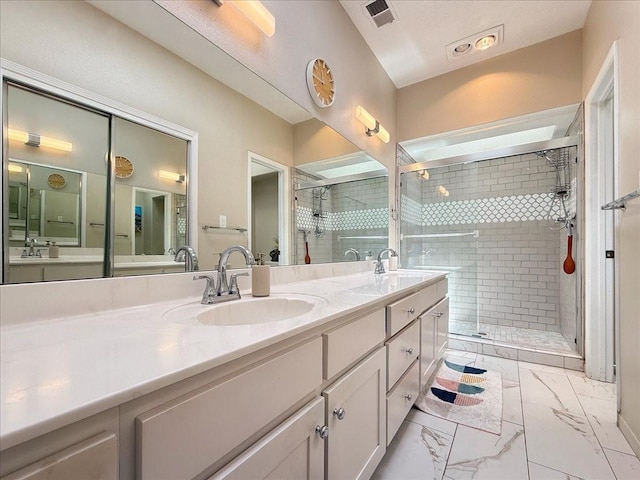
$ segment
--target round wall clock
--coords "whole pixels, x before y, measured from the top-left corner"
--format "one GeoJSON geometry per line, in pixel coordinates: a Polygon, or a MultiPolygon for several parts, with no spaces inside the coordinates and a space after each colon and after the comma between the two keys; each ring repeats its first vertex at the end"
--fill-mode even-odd
{"type": "Polygon", "coordinates": [[[122,179],[131,177],[134,171],[133,165],[131,161],[125,157],[121,156],[115,156],[115,176],[122,179]]]}
{"type": "Polygon", "coordinates": [[[61,189],[66,185],[66,181],[64,177],[60,174],[54,173],[55,174],[50,174],[47,179],[47,181],[48,185],[55,189],[61,189]]]}
{"type": "Polygon", "coordinates": [[[315,103],[320,107],[328,107],[334,102],[336,89],[333,73],[327,63],[323,59],[317,58],[309,62],[306,73],[307,79],[307,86],[310,94],[315,103]]]}

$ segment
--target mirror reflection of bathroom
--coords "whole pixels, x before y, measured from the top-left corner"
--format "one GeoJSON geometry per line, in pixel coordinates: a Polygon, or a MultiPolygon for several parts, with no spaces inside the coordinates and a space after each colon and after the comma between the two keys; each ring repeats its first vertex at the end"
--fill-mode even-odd
{"type": "Polygon", "coordinates": [[[249,194],[250,198],[248,203],[250,223],[250,249],[256,259],[261,257],[266,265],[289,265],[288,256],[287,239],[289,235],[287,224],[285,219],[289,196],[287,187],[289,174],[288,168],[274,161],[250,152],[250,175],[249,194]]]}
{"type": "Polygon", "coordinates": [[[364,260],[369,256],[375,256],[378,252],[387,247],[389,222],[387,171],[381,164],[361,151],[348,156],[297,166],[294,170],[294,183],[296,187],[295,264],[337,262],[364,260]]]}
{"type": "Polygon", "coordinates": [[[109,196],[107,190],[108,159],[112,137],[115,145],[115,221],[113,227],[114,275],[161,273],[183,270],[184,266],[174,262],[170,252],[185,243],[187,227],[186,186],[187,142],[144,126],[7,81],[7,123],[8,129],[7,204],[3,213],[6,229],[4,245],[9,248],[6,282],[13,283],[101,277],[105,275],[104,264],[107,229],[106,207],[109,196]],[[57,246],[56,263],[47,263],[41,259],[49,257],[53,245],[57,246]]]}

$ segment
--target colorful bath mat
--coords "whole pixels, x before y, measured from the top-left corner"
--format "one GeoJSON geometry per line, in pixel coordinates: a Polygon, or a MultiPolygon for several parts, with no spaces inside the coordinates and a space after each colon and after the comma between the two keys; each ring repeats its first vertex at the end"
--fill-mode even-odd
{"type": "Polygon", "coordinates": [[[417,408],[427,413],[432,414],[450,421],[496,434],[501,434],[502,400],[502,378],[500,373],[464,365],[456,364],[445,360],[434,376],[431,384],[424,387],[415,404],[417,408]]]}

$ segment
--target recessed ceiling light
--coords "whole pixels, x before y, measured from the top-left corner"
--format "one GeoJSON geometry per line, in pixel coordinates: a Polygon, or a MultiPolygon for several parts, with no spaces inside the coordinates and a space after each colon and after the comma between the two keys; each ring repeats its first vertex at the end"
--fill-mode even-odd
{"type": "Polygon", "coordinates": [[[504,25],[498,25],[493,27],[454,41],[445,46],[446,53],[448,61],[460,61],[464,59],[465,62],[475,54],[479,54],[490,47],[494,47],[501,44],[504,40],[504,25]]]}
{"type": "Polygon", "coordinates": [[[461,55],[470,51],[471,47],[471,43],[463,43],[454,48],[454,55],[461,55]]]}
{"type": "Polygon", "coordinates": [[[496,42],[496,36],[494,35],[487,35],[478,39],[475,43],[475,48],[479,50],[485,50],[493,46],[496,42]]]}

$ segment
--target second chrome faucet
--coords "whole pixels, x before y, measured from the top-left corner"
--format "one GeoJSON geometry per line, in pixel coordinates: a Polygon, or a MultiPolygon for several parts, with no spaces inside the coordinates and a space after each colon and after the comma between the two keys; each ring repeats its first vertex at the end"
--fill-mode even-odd
{"type": "Polygon", "coordinates": [[[205,279],[206,283],[201,302],[203,304],[213,304],[242,298],[237,283],[237,276],[248,276],[248,273],[233,273],[228,281],[227,276],[227,265],[229,257],[233,252],[239,252],[243,254],[247,265],[252,265],[256,263],[253,255],[246,247],[239,245],[234,245],[224,250],[220,255],[217,270],[217,279],[210,275],[197,275],[193,277],[194,280],[205,279]]]}

